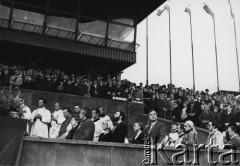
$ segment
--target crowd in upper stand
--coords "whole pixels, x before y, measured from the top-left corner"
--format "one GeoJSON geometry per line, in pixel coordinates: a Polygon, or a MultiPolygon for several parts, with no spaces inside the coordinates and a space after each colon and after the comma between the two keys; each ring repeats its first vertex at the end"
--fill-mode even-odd
{"type": "Polygon", "coordinates": [[[63,72],[64,71],[50,69],[44,70],[37,69],[36,67],[25,68],[21,66],[12,66],[4,65],[0,64],[0,86],[10,86],[14,88],[18,88],[35,90],[53,92],[69,94],[77,95],[81,96],[111,99],[114,97],[120,97],[125,98],[129,101],[136,100],[143,101],[142,84],[139,86],[126,80],[118,80],[112,77],[108,74],[103,79],[103,76],[99,75],[95,78],[92,79],[89,74],[85,75],[75,74],[71,74],[69,75],[63,72]]]}

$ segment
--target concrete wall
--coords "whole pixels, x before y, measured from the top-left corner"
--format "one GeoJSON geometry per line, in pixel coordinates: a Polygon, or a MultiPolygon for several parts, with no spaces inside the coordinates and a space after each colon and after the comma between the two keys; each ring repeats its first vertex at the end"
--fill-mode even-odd
{"type": "MultiPolygon", "coordinates": [[[[84,141],[79,141],[44,139],[25,138],[20,161],[18,166],[84,166],[141,166],[144,154],[144,149],[142,145],[124,144],[98,142],[84,141]]],[[[212,165],[208,162],[208,150],[200,150],[199,155],[199,166],[208,166],[212,165]]],[[[177,152],[181,150],[171,149],[164,149],[165,154],[170,158],[177,152]]],[[[157,155],[157,159],[152,160],[159,165],[167,165],[158,153],[157,155]]],[[[227,151],[222,151],[214,150],[213,159],[219,161],[219,157],[222,153],[227,151]]],[[[191,160],[193,161],[193,152],[191,148],[189,154],[191,160]]],[[[238,161],[240,159],[240,155],[239,152],[236,153],[238,161]]],[[[183,159],[183,155],[179,157],[178,161],[181,161],[183,159]]],[[[224,160],[226,161],[231,156],[229,156],[224,160]]],[[[163,155],[162,151],[158,152],[163,155]]],[[[218,165],[223,165],[219,163],[218,165]]],[[[162,157],[165,159],[165,156],[162,157]]]]}

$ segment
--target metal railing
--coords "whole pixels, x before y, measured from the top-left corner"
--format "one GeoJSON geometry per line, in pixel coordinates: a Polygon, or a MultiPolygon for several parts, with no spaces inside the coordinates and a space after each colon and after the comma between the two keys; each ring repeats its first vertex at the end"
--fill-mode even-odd
{"type": "MultiPolygon", "coordinates": [[[[11,20],[10,28],[13,29],[21,31],[25,31],[42,34],[43,30],[43,25],[37,25],[33,23],[28,23],[20,21],[15,20],[11,20]]],[[[68,39],[71,40],[75,40],[75,36],[76,34],[74,31],[65,30],[49,26],[47,26],[45,31],[44,34],[51,36],[68,39]]],[[[77,34],[77,40],[77,41],[85,43],[88,43],[101,46],[105,46],[105,37],[98,36],[96,35],[88,34],[81,32],[77,34]]],[[[132,42],[118,40],[109,38],[107,43],[107,47],[124,50],[130,51],[134,51],[141,45],[137,44],[136,43],[135,50],[134,49],[134,43],[132,42]]],[[[0,27],[4,28],[8,28],[9,23],[9,19],[0,18],[0,27]]]]}

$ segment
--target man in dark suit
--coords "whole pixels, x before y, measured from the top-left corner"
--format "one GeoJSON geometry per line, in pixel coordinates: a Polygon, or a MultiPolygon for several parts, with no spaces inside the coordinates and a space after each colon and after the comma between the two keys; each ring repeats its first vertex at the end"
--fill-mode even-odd
{"type": "Polygon", "coordinates": [[[74,134],[73,139],[76,140],[87,140],[92,141],[94,137],[95,126],[91,119],[91,109],[87,107],[83,107],[85,108],[82,108],[79,114],[80,121],[81,121],[79,125],[74,134]]]}
{"type": "Polygon", "coordinates": [[[124,119],[125,119],[125,115],[123,111],[116,111],[114,115],[114,119],[113,120],[115,123],[115,125],[113,129],[112,130],[112,139],[111,143],[112,142],[124,143],[124,141],[127,136],[128,131],[127,130],[127,125],[123,123],[124,119]]]}
{"type": "Polygon", "coordinates": [[[91,97],[95,97],[95,98],[99,97],[99,96],[98,92],[99,94],[98,90],[99,86],[98,88],[97,80],[94,80],[93,85],[91,85],[90,89],[90,93],[91,97]]]}
{"type": "Polygon", "coordinates": [[[167,133],[166,125],[162,122],[159,122],[157,119],[157,112],[153,109],[152,108],[149,112],[149,125],[146,126],[143,132],[145,133],[146,137],[150,137],[153,142],[152,142],[154,146],[157,143],[161,143],[161,142],[167,133]]]}
{"type": "Polygon", "coordinates": [[[230,147],[232,148],[236,148],[236,150],[240,150],[240,138],[238,134],[237,133],[237,129],[233,126],[229,126],[227,131],[230,139],[225,143],[231,145],[230,147]]]}
{"type": "Polygon", "coordinates": [[[201,110],[201,103],[196,100],[192,95],[189,103],[188,103],[186,112],[187,112],[189,120],[193,121],[195,125],[196,126],[200,126],[200,123],[198,117],[200,116],[201,110]]]}

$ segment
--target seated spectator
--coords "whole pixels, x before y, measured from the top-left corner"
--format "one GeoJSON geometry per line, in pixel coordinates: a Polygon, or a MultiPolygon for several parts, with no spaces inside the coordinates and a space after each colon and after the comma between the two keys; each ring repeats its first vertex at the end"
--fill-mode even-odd
{"type": "MultiPolygon", "coordinates": [[[[59,132],[58,137],[62,138],[66,138],[66,137],[69,133],[67,130],[67,128],[71,122],[72,120],[71,111],[69,107],[66,107],[61,110],[63,110],[63,114],[65,118],[65,120],[61,125],[59,132]]],[[[71,131],[71,128],[70,129],[71,131]]]]}
{"type": "Polygon", "coordinates": [[[147,126],[146,124],[144,131],[143,131],[146,136],[146,137],[150,137],[153,144],[155,145],[157,143],[161,143],[161,142],[166,134],[167,134],[167,130],[165,124],[163,122],[159,122],[157,119],[157,112],[153,109],[152,108],[149,112],[148,117],[149,122],[147,126]]]}
{"type": "Polygon", "coordinates": [[[112,142],[123,143],[124,143],[128,133],[127,126],[127,125],[122,122],[125,120],[125,113],[121,111],[116,111],[114,115],[113,121],[115,122],[115,125],[111,132],[112,132],[112,142]]]}
{"type": "Polygon", "coordinates": [[[228,134],[230,138],[229,139],[225,144],[231,145],[230,146],[230,148],[235,148],[236,150],[240,150],[240,138],[238,134],[237,136],[237,131],[235,127],[233,126],[229,126],[227,130],[228,134]]]}
{"type": "Polygon", "coordinates": [[[93,109],[92,112],[92,121],[94,122],[95,128],[94,137],[93,141],[98,141],[99,137],[102,132],[102,120],[99,118],[100,112],[98,109],[93,109]]]}
{"type": "Polygon", "coordinates": [[[217,123],[213,121],[209,121],[208,125],[209,133],[208,139],[206,144],[207,146],[205,147],[215,147],[221,149],[223,148],[223,137],[222,133],[218,130],[218,123],[217,123]]]}
{"type": "Polygon", "coordinates": [[[175,146],[182,143],[183,137],[185,133],[184,132],[184,124],[179,124],[177,129],[178,137],[176,141],[175,142],[175,146]]]}
{"type": "Polygon", "coordinates": [[[113,127],[113,124],[109,116],[104,114],[104,110],[103,107],[99,107],[98,109],[100,112],[99,118],[100,116],[101,121],[108,121],[108,125],[112,131],[113,127]]]}
{"type": "Polygon", "coordinates": [[[111,142],[112,140],[112,135],[111,130],[109,126],[109,121],[103,121],[102,123],[102,127],[103,131],[100,135],[98,141],[101,142],[111,142]]]}
{"type": "Polygon", "coordinates": [[[177,139],[178,139],[178,132],[177,134],[178,124],[175,122],[173,122],[171,126],[171,133],[165,136],[165,137],[161,143],[161,145],[159,146],[164,147],[174,147],[177,139]]]}
{"type": "Polygon", "coordinates": [[[93,122],[91,120],[91,109],[87,108],[89,107],[85,107],[83,108],[82,108],[79,114],[80,121],[81,121],[78,128],[77,129],[74,134],[73,139],[76,140],[87,140],[92,141],[94,137],[95,126],[93,122]]]}
{"type": "Polygon", "coordinates": [[[78,130],[80,123],[73,117],[72,116],[70,124],[67,126],[66,131],[61,137],[61,138],[72,139],[75,137],[76,130],[78,130]]]}
{"type": "Polygon", "coordinates": [[[185,133],[183,137],[182,144],[185,144],[187,146],[192,146],[193,144],[197,144],[198,140],[198,134],[194,126],[194,123],[191,121],[189,120],[185,122],[184,127],[185,133]]]}
{"type": "Polygon", "coordinates": [[[135,122],[133,128],[135,133],[136,133],[131,142],[131,143],[136,144],[144,144],[144,142],[145,134],[142,132],[144,128],[143,125],[143,123],[141,122],[135,122]]]}

